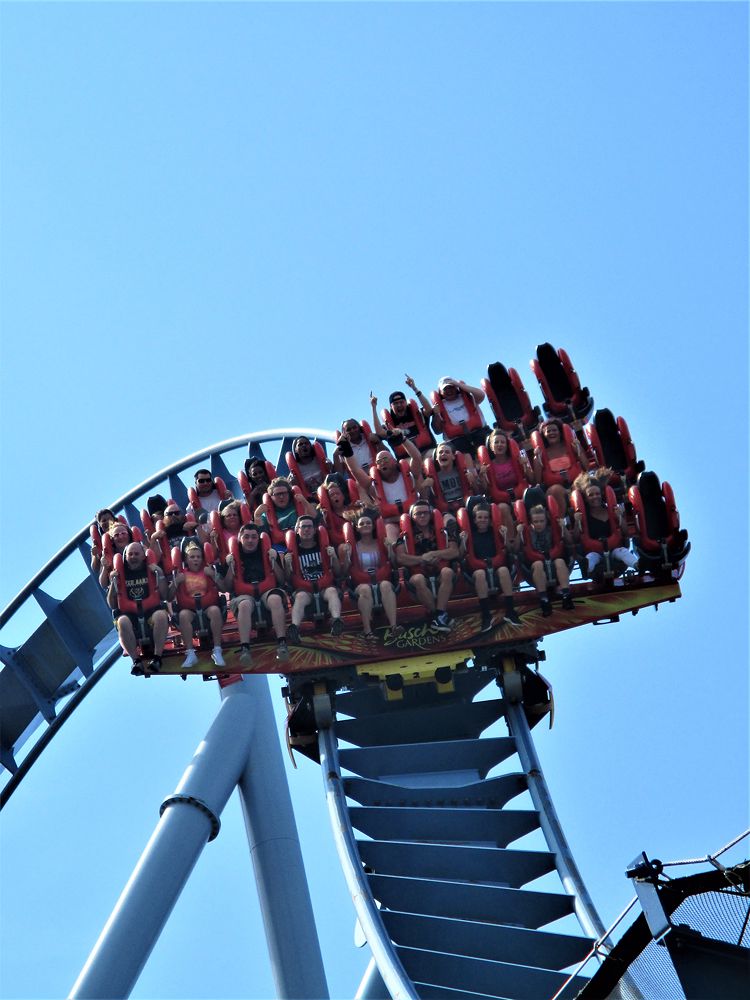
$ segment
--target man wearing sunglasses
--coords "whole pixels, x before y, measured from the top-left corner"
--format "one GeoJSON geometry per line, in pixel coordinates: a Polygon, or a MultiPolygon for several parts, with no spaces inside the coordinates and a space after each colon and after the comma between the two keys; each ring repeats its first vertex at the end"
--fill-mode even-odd
{"type": "Polygon", "coordinates": [[[231,492],[227,491],[225,495],[220,495],[209,469],[199,469],[194,475],[195,489],[199,499],[200,507],[198,511],[191,502],[187,507],[188,512],[195,514],[198,520],[200,514],[205,514],[205,519],[211,511],[218,511],[221,501],[228,499],[233,499],[231,492]]]}

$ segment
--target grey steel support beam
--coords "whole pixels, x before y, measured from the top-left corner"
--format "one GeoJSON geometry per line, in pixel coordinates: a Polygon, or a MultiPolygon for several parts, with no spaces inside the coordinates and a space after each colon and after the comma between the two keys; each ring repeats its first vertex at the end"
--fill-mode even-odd
{"type": "Polygon", "coordinates": [[[156,942],[205,844],[216,834],[220,815],[245,767],[252,740],[256,704],[245,684],[236,684],[224,689],[219,711],[205,738],[198,747],[174,794],[166,801],[158,824],[69,995],[71,999],[128,997],[156,942]]]}
{"type": "Polygon", "coordinates": [[[317,932],[271,699],[268,680],[265,675],[244,675],[239,683],[251,693],[255,708],[254,730],[249,756],[238,786],[259,897],[277,996],[286,1000],[325,1000],[329,995],[317,932]]]}

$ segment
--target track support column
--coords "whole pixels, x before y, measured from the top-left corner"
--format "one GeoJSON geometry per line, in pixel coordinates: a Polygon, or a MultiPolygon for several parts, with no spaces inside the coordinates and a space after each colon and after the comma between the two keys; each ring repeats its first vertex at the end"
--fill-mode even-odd
{"type": "Polygon", "coordinates": [[[325,1000],[329,995],[309,891],[267,679],[261,675],[244,675],[242,684],[251,692],[256,714],[251,749],[238,786],[258,892],[277,995],[282,1000],[325,1000]]]}
{"type": "Polygon", "coordinates": [[[235,684],[222,691],[222,704],[205,738],[198,747],[174,794],[162,804],[161,818],[90,955],[69,995],[70,1000],[128,998],[205,844],[219,833],[219,817],[244,769],[251,746],[256,708],[255,700],[245,684],[235,684]]]}

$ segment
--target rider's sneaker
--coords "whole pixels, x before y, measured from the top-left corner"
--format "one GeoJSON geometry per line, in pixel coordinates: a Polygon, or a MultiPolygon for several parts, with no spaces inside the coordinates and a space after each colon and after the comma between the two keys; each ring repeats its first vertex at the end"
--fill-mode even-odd
{"type": "Polygon", "coordinates": [[[332,636],[340,636],[343,631],[343,624],[341,618],[333,618],[331,625],[331,629],[330,631],[332,636]]]}
{"type": "Polygon", "coordinates": [[[155,655],[149,662],[148,667],[149,671],[153,673],[159,673],[161,669],[162,665],[162,659],[160,655],[155,655]]]}
{"type": "Polygon", "coordinates": [[[435,615],[431,623],[431,628],[434,630],[446,633],[450,632],[453,624],[447,613],[443,611],[435,615]]]}
{"type": "Polygon", "coordinates": [[[140,657],[133,660],[133,664],[131,670],[131,675],[136,676],[143,676],[145,672],[143,661],[140,657]]]}
{"type": "Polygon", "coordinates": [[[517,627],[521,627],[523,623],[514,607],[510,609],[506,610],[504,618],[505,622],[517,627]]]}
{"type": "Polygon", "coordinates": [[[196,666],[198,663],[198,657],[195,651],[191,649],[187,654],[182,666],[183,669],[189,669],[196,666]]]}
{"type": "Polygon", "coordinates": [[[287,637],[289,642],[293,644],[298,644],[300,640],[299,630],[297,625],[294,624],[290,624],[287,630],[287,637]]]}
{"type": "Polygon", "coordinates": [[[239,656],[239,662],[244,665],[250,665],[252,661],[252,655],[250,645],[246,643],[240,645],[239,656]]]}
{"type": "Polygon", "coordinates": [[[285,639],[282,639],[277,642],[276,659],[282,662],[288,661],[290,653],[288,645],[285,639]]]}
{"type": "Polygon", "coordinates": [[[223,656],[222,650],[220,646],[215,646],[212,651],[211,658],[213,662],[216,666],[222,667],[226,666],[223,656]]]}

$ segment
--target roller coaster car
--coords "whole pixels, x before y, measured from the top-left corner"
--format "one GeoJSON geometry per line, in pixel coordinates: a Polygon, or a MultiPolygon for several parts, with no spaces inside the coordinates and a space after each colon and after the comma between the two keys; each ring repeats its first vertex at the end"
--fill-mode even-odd
{"type": "Polygon", "coordinates": [[[514,436],[521,443],[537,425],[541,417],[539,407],[531,405],[529,398],[518,372],[514,368],[506,369],[499,361],[488,365],[488,378],[481,379],[481,386],[487,397],[496,419],[496,426],[514,436]]]}
{"type": "MultiPolygon", "coordinates": [[[[188,489],[189,502],[194,510],[201,510],[202,506],[200,501],[200,497],[194,486],[190,486],[188,489]]],[[[221,477],[217,476],[213,479],[214,488],[219,495],[221,499],[224,499],[227,492],[227,487],[225,482],[221,477]]]]}
{"type": "Polygon", "coordinates": [[[466,507],[459,509],[456,515],[459,529],[466,534],[466,552],[464,558],[464,563],[470,577],[476,570],[486,570],[488,586],[490,595],[496,594],[499,589],[497,570],[503,566],[507,566],[507,554],[503,541],[501,530],[503,523],[501,512],[495,503],[490,504],[490,512],[491,516],[490,529],[495,545],[495,555],[490,558],[481,558],[476,555],[474,547],[474,536],[471,513],[478,499],[472,497],[466,507]]]}
{"type": "Polygon", "coordinates": [[[328,532],[325,526],[319,524],[316,528],[317,544],[320,551],[321,564],[323,569],[322,576],[314,581],[306,580],[302,573],[297,535],[294,530],[288,530],[285,537],[287,552],[292,556],[292,565],[290,577],[291,586],[294,591],[305,591],[311,594],[313,599],[309,608],[316,623],[321,622],[325,618],[326,608],[322,599],[323,591],[327,588],[335,585],[335,579],[329,556],[326,550],[330,543],[328,532]]]}
{"type": "MultiPolygon", "coordinates": [[[[331,467],[328,461],[324,447],[319,441],[315,440],[312,444],[313,453],[311,459],[317,463],[320,471],[321,480],[325,479],[331,467]]],[[[294,478],[295,483],[304,490],[305,488],[305,481],[296,459],[292,451],[286,451],[285,458],[289,472],[294,478]]]]}
{"type": "MultiPolygon", "coordinates": [[[[215,583],[212,579],[206,577],[207,590],[203,595],[190,595],[183,581],[177,588],[175,598],[179,608],[196,612],[193,626],[194,632],[204,646],[204,641],[210,634],[209,622],[204,612],[205,608],[219,604],[219,593],[215,583]]],[[[175,574],[183,573],[185,569],[183,562],[183,554],[180,547],[176,546],[172,549],[171,558],[175,574]]],[[[211,566],[216,561],[216,553],[214,547],[207,542],[202,545],[205,566],[211,566]]]]}
{"type": "Polygon", "coordinates": [[[615,492],[611,486],[606,486],[603,492],[602,500],[607,510],[609,533],[604,539],[593,538],[590,534],[590,528],[587,504],[583,493],[576,489],[571,492],[571,506],[580,523],[581,542],[586,552],[594,552],[602,554],[604,566],[604,578],[610,580],[619,573],[619,568],[613,564],[611,550],[616,548],[622,544],[622,534],[617,515],[617,501],[615,492]]]}
{"type": "Polygon", "coordinates": [[[637,459],[635,446],[631,438],[627,423],[622,417],[615,418],[610,409],[600,409],[595,412],[593,419],[585,428],[586,436],[594,453],[598,465],[612,468],[628,486],[635,484],[638,474],[644,471],[645,463],[637,459]]]}
{"type": "MultiPolygon", "coordinates": [[[[434,497],[434,504],[442,514],[450,511],[450,507],[444,496],[439,476],[439,467],[433,457],[423,459],[423,466],[424,476],[432,478],[432,489],[434,497]]],[[[461,485],[462,495],[464,500],[475,492],[468,481],[466,456],[461,452],[456,452],[454,457],[455,467],[458,473],[461,485]]]]}
{"type": "MultiPolygon", "coordinates": [[[[322,485],[317,491],[317,497],[319,506],[322,511],[326,527],[328,531],[331,543],[337,547],[345,541],[344,534],[345,520],[332,509],[327,489],[322,485]]],[[[347,478],[344,492],[345,505],[353,505],[359,501],[359,490],[356,480],[347,478]]]]}
{"type": "Polygon", "coordinates": [[[148,593],[143,599],[135,600],[130,599],[127,594],[125,571],[125,562],[121,553],[114,554],[113,561],[113,567],[116,577],[117,606],[120,612],[135,616],[137,624],[135,631],[135,638],[142,652],[146,654],[152,647],[152,638],[148,629],[147,620],[150,613],[161,606],[162,600],[158,588],[155,575],[150,568],[156,565],[158,561],[154,551],[146,550],[146,576],[148,583],[148,593]]]}
{"type": "Polygon", "coordinates": [[[539,383],[545,398],[542,409],[550,416],[556,416],[569,422],[588,419],[594,405],[594,401],[587,387],[581,387],[579,378],[566,352],[561,348],[557,351],[548,343],[537,346],[537,358],[531,361],[530,365],[539,383]]]}
{"type": "MultiPolygon", "coordinates": [[[[251,504],[251,495],[255,486],[249,475],[249,469],[251,465],[260,459],[250,458],[245,461],[245,465],[244,469],[238,472],[237,479],[247,504],[253,509],[257,504],[251,504]]],[[[273,481],[277,476],[277,472],[272,463],[263,459],[259,460],[264,462],[266,474],[269,483],[273,481]]]]}
{"type": "MultiPolygon", "coordinates": [[[[410,416],[417,430],[416,436],[409,438],[420,451],[436,446],[436,441],[424,417],[421,407],[415,399],[411,398],[406,401],[410,416]]],[[[381,416],[382,421],[387,430],[400,430],[402,426],[395,423],[390,409],[381,409],[381,416]]],[[[397,458],[408,458],[408,453],[402,444],[393,446],[397,458]]]]}
{"type": "Polygon", "coordinates": [[[628,497],[634,508],[637,530],[634,542],[639,558],[639,570],[663,574],[681,570],[690,549],[687,530],[680,528],[680,520],[672,489],[668,481],[661,484],[655,472],[645,471],[638,476],[637,484],[629,489],[628,497]]]}
{"type": "Polygon", "coordinates": [[[530,484],[527,477],[522,460],[521,449],[515,440],[508,438],[508,455],[514,466],[518,480],[516,486],[508,489],[501,489],[497,486],[492,466],[493,460],[488,448],[484,445],[479,447],[477,451],[477,458],[479,465],[484,466],[486,470],[488,486],[487,491],[494,503],[512,503],[524,495],[530,484]]]}

